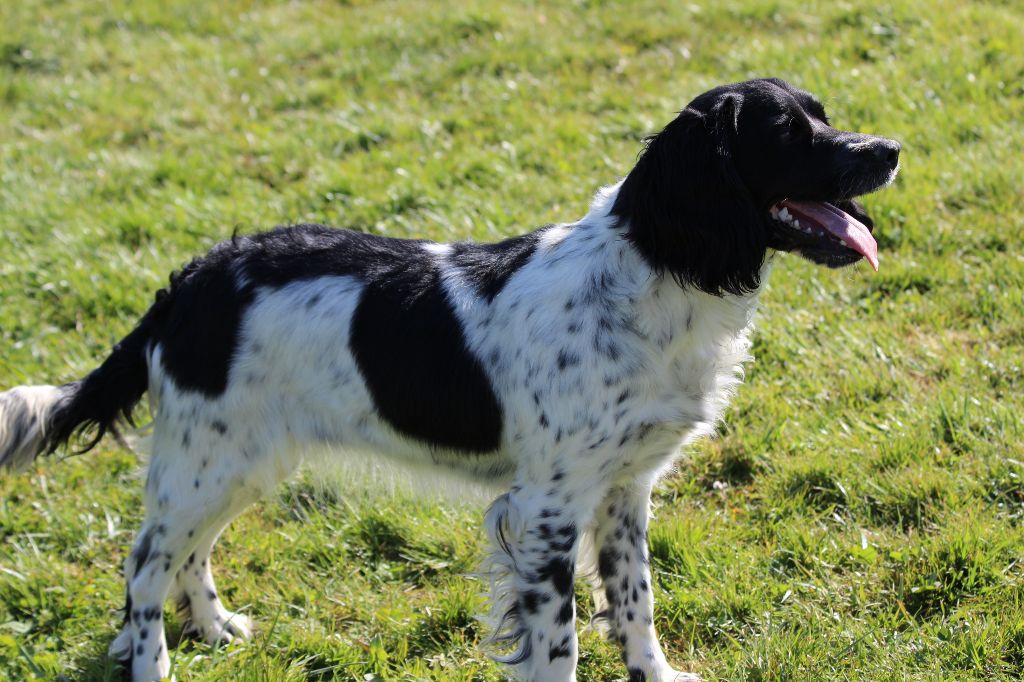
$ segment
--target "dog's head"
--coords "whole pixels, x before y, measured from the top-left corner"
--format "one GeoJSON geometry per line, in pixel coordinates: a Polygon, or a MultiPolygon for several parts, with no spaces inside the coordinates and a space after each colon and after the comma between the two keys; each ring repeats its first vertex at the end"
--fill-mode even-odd
{"type": "Polygon", "coordinates": [[[854,198],[888,185],[896,176],[900,145],[891,139],[833,129],[821,103],[811,95],[778,79],[763,79],[718,87],[697,97],[662,132],[650,137],[637,163],[623,183],[610,212],[628,226],[628,238],[659,271],[667,271],[681,283],[716,295],[748,292],[760,287],[760,272],[768,250],[795,251],[813,262],[837,268],[865,258],[877,269],[877,259],[872,220],[854,198]]]}

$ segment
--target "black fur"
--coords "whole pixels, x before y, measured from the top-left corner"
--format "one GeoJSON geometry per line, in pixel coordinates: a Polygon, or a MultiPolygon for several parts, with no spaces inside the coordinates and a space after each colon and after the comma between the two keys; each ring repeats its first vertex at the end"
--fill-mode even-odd
{"type": "Polygon", "coordinates": [[[470,242],[453,243],[451,261],[460,268],[464,276],[473,284],[480,296],[492,301],[501,291],[512,275],[524,266],[535,251],[537,243],[544,231],[551,226],[546,226],[530,233],[492,244],[478,244],[470,242]]]}
{"type": "Polygon", "coordinates": [[[166,311],[168,300],[164,292],[159,292],[155,302],[133,331],[114,347],[111,353],[102,364],[83,379],[61,386],[64,394],[54,410],[43,451],[50,454],[78,433],[92,431],[91,435],[81,448],[81,452],[87,451],[96,445],[106,432],[113,431],[119,418],[132,423],[132,410],[148,389],[148,370],[146,351],[156,328],[166,311]]]}
{"type": "MultiPolygon", "coordinates": [[[[300,225],[222,242],[172,276],[169,288],[161,292],[136,329],[117,345],[104,363],[84,380],[64,386],[67,395],[55,412],[54,425],[46,448],[51,452],[81,429],[95,429],[82,451],[92,448],[119,418],[127,418],[148,387],[147,352],[153,343],[161,344],[163,367],[179,387],[215,398],[225,391],[242,320],[259,287],[274,288],[327,275],[355,275],[368,283],[354,316],[350,345],[381,416],[400,432],[436,446],[480,454],[495,450],[501,441],[501,408],[478,359],[467,349],[459,321],[440,284],[440,274],[420,241],[400,240],[313,225],[300,225]]],[[[460,246],[464,262],[476,264],[480,287],[496,296],[507,279],[531,254],[537,237],[529,235],[511,245],[460,246]],[[498,266],[497,274],[486,278],[480,269],[486,261],[498,266]]]]}
{"type": "Polygon", "coordinates": [[[462,327],[441,285],[440,271],[420,255],[409,254],[407,260],[395,259],[393,272],[368,284],[353,317],[350,346],[380,414],[398,431],[436,445],[467,452],[489,452],[499,448],[502,428],[501,408],[479,360],[467,349],[462,327]]]}
{"type": "Polygon", "coordinates": [[[741,99],[738,95],[704,96],[697,99],[661,132],[650,138],[636,165],[624,181],[612,209],[612,214],[628,222],[627,237],[656,270],[668,272],[682,285],[689,285],[715,295],[726,293],[740,294],[755,290],[760,284],[760,272],[767,250],[766,234],[751,227],[758,222],[755,207],[736,171],[731,151],[741,99]]]}
{"type": "Polygon", "coordinates": [[[769,216],[769,207],[784,199],[823,201],[846,207],[850,199],[883,186],[898,163],[900,144],[884,138],[836,130],[829,125],[822,105],[806,92],[777,79],[759,79],[715,88],[695,98],[662,132],[648,138],[646,148],[623,183],[611,211],[627,229],[627,237],[656,271],[668,273],[679,282],[714,295],[747,293],[760,287],[760,271],[769,249],[795,251],[817,263],[838,267],[860,260],[860,254],[839,245],[789,230],[769,216]]]}

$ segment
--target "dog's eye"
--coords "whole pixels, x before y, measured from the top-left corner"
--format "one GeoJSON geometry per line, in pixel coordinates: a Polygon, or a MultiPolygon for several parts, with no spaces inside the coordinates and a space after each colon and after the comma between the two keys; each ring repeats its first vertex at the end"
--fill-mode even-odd
{"type": "Polygon", "coordinates": [[[807,137],[811,132],[808,122],[802,118],[797,116],[791,116],[784,122],[784,137],[791,140],[801,139],[807,137]]]}

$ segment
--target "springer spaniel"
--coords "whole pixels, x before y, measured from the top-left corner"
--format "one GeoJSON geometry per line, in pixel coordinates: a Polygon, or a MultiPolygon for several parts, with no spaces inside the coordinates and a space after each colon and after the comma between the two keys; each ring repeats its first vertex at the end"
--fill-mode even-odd
{"type": "Polygon", "coordinates": [[[792,250],[816,263],[838,268],[864,259],[878,269],[872,222],[854,198],[893,182],[901,145],[888,139],[834,129],[815,97],[776,78],[718,87],[695,98],[663,131],[651,137],[626,179],[599,192],[585,217],[490,245],[403,240],[303,224],[224,241],[174,274],[139,323],[86,378],[59,386],[22,386],[0,394],[0,465],[21,468],[85,431],[91,448],[148,393],[155,425],[145,490],[145,519],[125,566],[127,597],[124,629],[111,645],[111,654],[128,659],[135,682],[157,680],[171,673],[162,615],[169,595],[179,599],[195,634],[210,643],[251,636],[250,620],[225,608],[214,589],[210,550],[227,523],[294,471],[311,451],[378,453],[409,466],[444,470],[500,489],[483,520],[492,544],[485,570],[491,582],[492,643],[518,678],[547,682],[574,680],[577,657],[574,581],[577,566],[592,567],[597,614],[622,650],[630,681],[696,680],[671,668],[656,638],[646,539],[651,489],[687,443],[712,430],[737,385],[748,354],[755,308],[775,253],[792,250]]]}

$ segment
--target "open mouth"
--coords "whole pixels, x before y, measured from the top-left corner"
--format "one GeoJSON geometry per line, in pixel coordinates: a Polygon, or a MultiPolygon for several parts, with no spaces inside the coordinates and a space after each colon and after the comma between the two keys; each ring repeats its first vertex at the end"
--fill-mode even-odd
{"type": "Polygon", "coordinates": [[[856,218],[831,203],[785,199],[771,206],[769,212],[772,218],[786,229],[792,231],[796,241],[803,242],[810,246],[824,251],[848,255],[859,254],[856,259],[862,256],[869,262],[874,270],[878,271],[877,244],[868,227],[856,218]]]}

